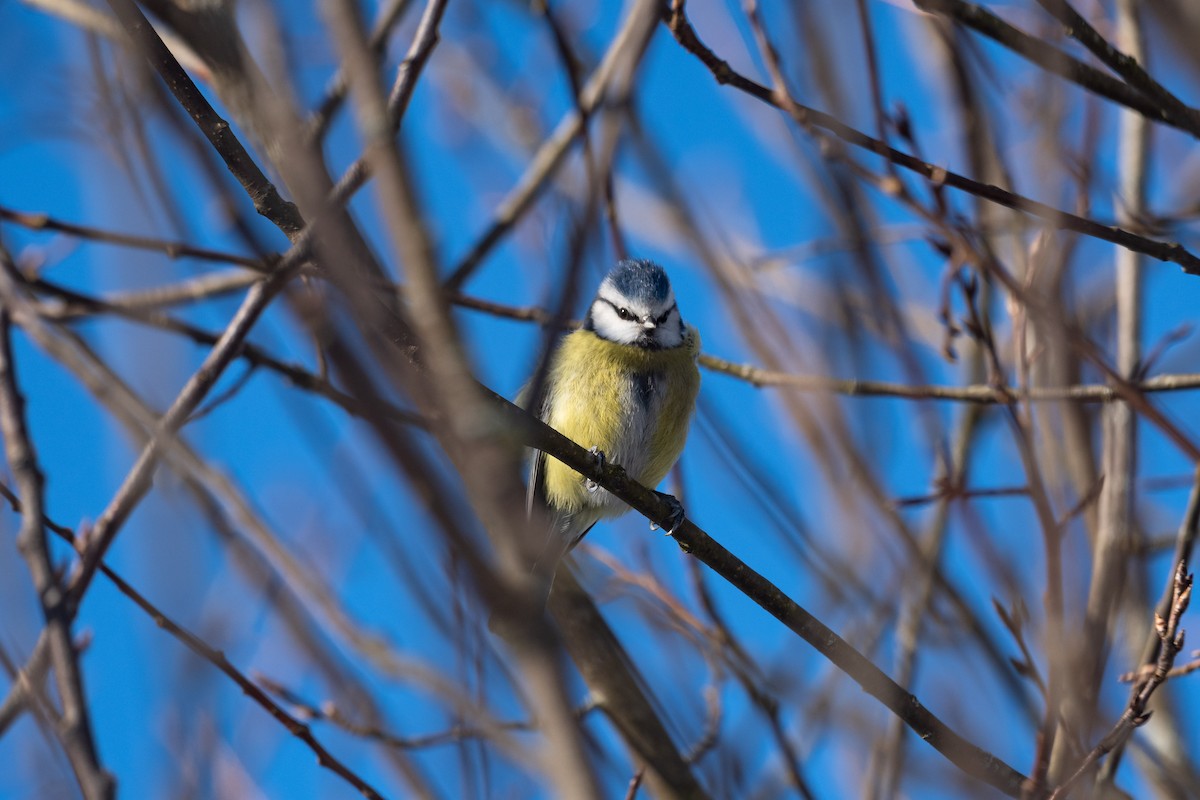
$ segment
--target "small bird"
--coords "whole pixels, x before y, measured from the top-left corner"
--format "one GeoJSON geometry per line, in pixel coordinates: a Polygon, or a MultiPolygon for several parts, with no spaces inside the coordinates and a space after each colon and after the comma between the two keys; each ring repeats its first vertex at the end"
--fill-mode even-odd
{"type": "MultiPolygon", "coordinates": [[[[701,341],[697,332],[683,322],[668,277],[660,265],[648,260],[621,260],[603,280],[581,328],[564,337],[550,359],[541,402],[535,413],[546,423],[593,453],[598,461],[612,460],[643,485],[653,488],[664,478],[682,452],[701,381],[696,363],[701,341]]],[[[549,568],[601,519],[617,516],[629,510],[626,504],[563,463],[538,451],[533,459],[528,498],[531,509],[538,504],[549,511],[555,529],[546,552],[556,551],[549,568]]],[[[685,517],[682,507],[674,497],[659,494],[675,506],[668,531],[672,534],[685,517]]]]}

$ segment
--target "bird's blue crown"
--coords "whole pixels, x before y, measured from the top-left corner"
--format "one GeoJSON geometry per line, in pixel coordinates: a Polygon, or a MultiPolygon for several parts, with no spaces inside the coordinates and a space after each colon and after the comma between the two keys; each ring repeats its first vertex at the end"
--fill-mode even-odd
{"type": "Polygon", "coordinates": [[[670,285],[667,275],[661,266],[649,260],[643,259],[627,259],[619,262],[610,272],[606,279],[626,298],[644,298],[653,303],[660,304],[665,301],[670,291],[670,285]]]}

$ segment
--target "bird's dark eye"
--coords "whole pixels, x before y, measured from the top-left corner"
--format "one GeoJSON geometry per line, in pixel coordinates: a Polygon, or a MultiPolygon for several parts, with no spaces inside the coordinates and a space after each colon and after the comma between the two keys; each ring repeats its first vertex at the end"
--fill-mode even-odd
{"type": "Polygon", "coordinates": [[[634,319],[634,315],[629,312],[627,308],[619,307],[617,310],[618,316],[623,320],[630,321],[634,319]]]}
{"type": "Polygon", "coordinates": [[[671,312],[668,310],[656,318],[656,323],[660,325],[666,322],[671,312]]]}

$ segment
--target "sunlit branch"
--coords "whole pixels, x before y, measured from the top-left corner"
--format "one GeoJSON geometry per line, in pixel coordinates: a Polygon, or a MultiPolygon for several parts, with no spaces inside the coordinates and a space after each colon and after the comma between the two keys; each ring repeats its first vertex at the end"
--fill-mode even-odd
{"type": "MultiPolygon", "coordinates": [[[[96,34],[117,41],[124,41],[125,32],[114,18],[98,10],[84,0],[21,0],[24,4],[59,18],[87,32],[96,34]]],[[[203,61],[190,47],[179,38],[164,32],[159,32],[164,42],[176,58],[203,81],[211,81],[211,75],[203,61]]]]}
{"type": "MultiPolygon", "coordinates": [[[[890,397],[914,400],[942,400],[994,405],[1006,405],[1027,401],[1039,402],[1068,401],[1095,403],[1108,403],[1121,399],[1121,390],[1111,386],[1096,384],[1059,387],[1032,387],[1025,390],[981,384],[962,386],[937,385],[917,386],[888,382],[800,375],[763,369],[752,365],[739,364],[705,354],[700,357],[700,363],[710,370],[744,380],[756,386],[787,388],[809,392],[828,392],[855,397],[890,397]]],[[[1200,374],[1164,374],[1129,384],[1131,389],[1148,393],[1180,391],[1200,388],[1200,374]]]]}

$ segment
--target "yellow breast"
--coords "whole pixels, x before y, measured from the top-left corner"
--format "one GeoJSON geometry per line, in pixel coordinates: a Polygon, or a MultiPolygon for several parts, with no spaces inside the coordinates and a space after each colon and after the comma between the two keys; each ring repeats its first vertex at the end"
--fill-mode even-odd
{"type": "MultiPolygon", "coordinates": [[[[682,451],[699,387],[699,373],[695,362],[701,343],[694,329],[689,328],[683,346],[662,350],[649,350],[607,341],[586,330],[578,330],[564,338],[551,363],[546,422],[583,447],[599,447],[612,462],[620,464],[639,482],[653,488],[664,478],[682,451]]],[[[622,513],[627,508],[603,491],[588,493],[581,475],[549,456],[544,467],[544,488],[551,507],[572,514],[587,506],[595,507],[597,518],[622,513]]]]}

